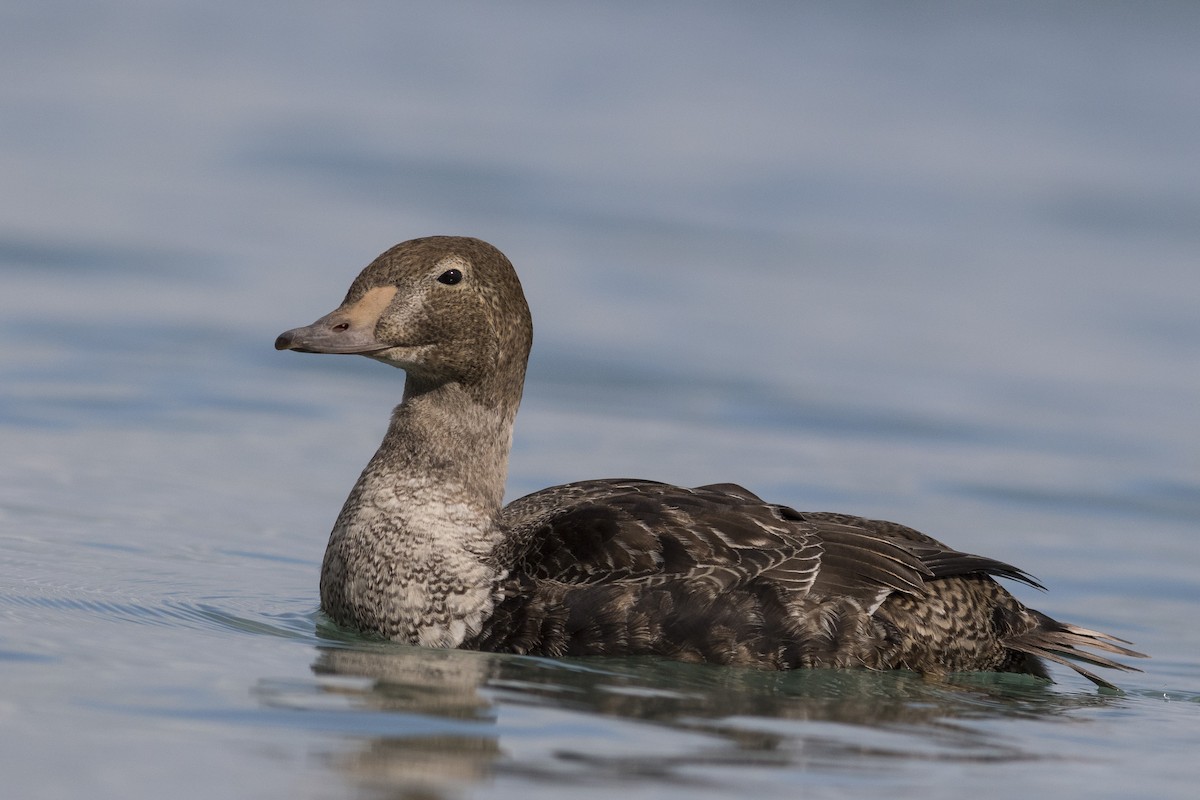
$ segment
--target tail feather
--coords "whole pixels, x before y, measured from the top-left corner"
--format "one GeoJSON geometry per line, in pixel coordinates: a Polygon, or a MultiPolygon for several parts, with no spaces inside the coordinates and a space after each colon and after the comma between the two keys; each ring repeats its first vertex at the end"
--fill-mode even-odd
{"type": "Polygon", "coordinates": [[[1120,638],[1074,625],[1061,623],[1039,612],[1029,610],[1037,624],[1029,630],[1005,642],[1010,649],[1067,666],[1097,685],[1105,688],[1116,689],[1115,685],[1086,669],[1079,662],[1098,667],[1124,671],[1142,671],[1136,668],[1091,651],[1100,651],[1135,658],[1146,658],[1146,655],[1124,646],[1131,643],[1120,638]]]}

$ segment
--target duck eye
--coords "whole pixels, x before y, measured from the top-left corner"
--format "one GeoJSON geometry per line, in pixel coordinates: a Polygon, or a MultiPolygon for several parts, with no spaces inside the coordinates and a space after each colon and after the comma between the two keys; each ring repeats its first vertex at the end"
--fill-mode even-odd
{"type": "Polygon", "coordinates": [[[437,279],[438,282],[447,285],[453,285],[457,284],[462,280],[463,276],[462,272],[457,269],[449,269],[440,275],[437,279]]]}

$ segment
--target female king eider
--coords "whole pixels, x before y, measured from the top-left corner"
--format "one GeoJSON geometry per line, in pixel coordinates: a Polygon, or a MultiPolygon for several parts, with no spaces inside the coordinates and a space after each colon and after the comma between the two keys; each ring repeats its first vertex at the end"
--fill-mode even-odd
{"type": "Polygon", "coordinates": [[[356,277],[340,307],[311,325],[285,332],[274,342],[277,350],[364,355],[406,371],[405,391],[381,445],[357,481],[336,520],[322,566],[320,590],[322,609],[339,625],[417,645],[551,656],[650,654],[686,661],[778,669],[825,667],[913,670],[929,676],[961,671],[1022,672],[1048,678],[1042,658],[1065,664],[1099,685],[1112,685],[1079,664],[1130,670],[1102,653],[1141,657],[1113,637],[1055,620],[1020,603],[993,579],[999,576],[1042,588],[1024,571],[996,560],[960,552],[902,525],[833,513],[797,512],[731,483],[685,488],[644,480],[600,479],[551,487],[502,505],[508,459],[532,338],[531,318],[517,274],[504,254],[478,239],[437,236],[406,241],[382,254],[356,277]]]}

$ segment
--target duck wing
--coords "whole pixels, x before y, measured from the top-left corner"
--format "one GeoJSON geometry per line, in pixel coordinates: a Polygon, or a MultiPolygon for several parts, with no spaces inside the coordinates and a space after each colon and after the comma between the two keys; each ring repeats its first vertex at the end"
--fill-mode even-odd
{"type": "MultiPolygon", "coordinates": [[[[830,512],[804,512],[801,516],[809,524],[815,527],[824,539],[843,538],[848,539],[847,546],[830,556],[834,559],[844,558],[853,552],[849,545],[857,538],[865,537],[872,542],[888,541],[905,550],[917,558],[927,572],[926,578],[944,578],[967,575],[982,574],[1013,580],[1044,591],[1045,587],[1030,574],[1005,562],[956,550],[921,532],[898,523],[830,512]]],[[[832,572],[831,578],[852,574],[848,564],[832,572]]]]}
{"type": "Polygon", "coordinates": [[[869,597],[873,606],[893,591],[920,592],[928,579],[968,571],[1020,573],[1009,565],[956,552],[912,531],[919,539],[912,541],[860,519],[841,515],[803,514],[783,505],[767,503],[735,483],[686,488],[645,480],[609,479],[567,484],[544,490],[512,502],[501,517],[512,544],[506,567],[531,579],[573,585],[586,585],[635,582],[647,587],[673,582],[691,584],[719,592],[754,583],[766,583],[792,601],[812,594],[869,597]]]}

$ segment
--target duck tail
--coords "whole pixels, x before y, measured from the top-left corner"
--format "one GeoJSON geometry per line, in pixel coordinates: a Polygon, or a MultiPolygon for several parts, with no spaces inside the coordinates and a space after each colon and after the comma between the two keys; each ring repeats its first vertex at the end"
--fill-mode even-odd
{"type": "Polygon", "coordinates": [[[1149,657],[1126,646],[1132,643],[1120,638],[1078,626],[1059,622],[1046,615],[1031,609],[1027,609],[1035,624],[1032,628],[1007,640],[1004,644],[1012,650],[1067,666],[1100,687],[1118,689],[1115,685],[1085,668],[1081,663],[1104,668],[1125,671],[1142,671],[1137,668],[1121,663],[1094,651],[1099,651],[1134,658],[1144,658],[1149,657]]]}

